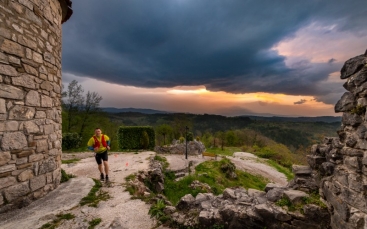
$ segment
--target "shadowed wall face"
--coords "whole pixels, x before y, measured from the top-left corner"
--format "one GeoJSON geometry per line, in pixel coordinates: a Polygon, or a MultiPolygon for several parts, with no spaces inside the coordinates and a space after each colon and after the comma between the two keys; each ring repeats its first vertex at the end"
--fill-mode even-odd
{"type": "Polygon", "coordinates": [[[63,18],[63,10],[68,9],[67,5],[71,1],[57,0],[1,0],[0,5],[0,213],[15,207],[21,207],[27,205],[34,199],[41,197],[58,186],[60,182],[61,148],[61,32],[61,25],[63,18]]]}

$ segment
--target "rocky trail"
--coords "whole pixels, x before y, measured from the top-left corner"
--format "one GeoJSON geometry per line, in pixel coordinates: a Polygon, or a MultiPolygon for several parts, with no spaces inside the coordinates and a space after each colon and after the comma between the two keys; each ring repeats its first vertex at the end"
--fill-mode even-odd
{"type": "MultiPolygon", "coordinates": [[[[0,227],[5,229],[9,228],[39,228],[46,223],[50,222],[55,219],[57,214],[73,214],[75,218],[63,221],[57,228],[65,229],[68,228],[88,228],[90,220],[101,218],[101,222],[95,228],[115,228],[132,229],[153,228],[156,224],[155,220],[151,219],[148,213],[150,206],[138,199],[132,199],[129,193],[125,189],[123,185],[127,176],[142,170],[147,170],[149,167],[149,158],[155,155],[155,152],[141,152],[137,154],[133,153],[110,153],[109,157],[110,171],[110,179],[111,181],[109,185],[104,184],[100,191],[107,192],[111,198],[106,201],[101,201],[97,208],[93,207],[79,205],[80,199],[87,195],[93,186],[95,182],[90,178],[99,179],[99,173],[97,169],[93,153],[87,153],[63,154],[63,160],[73,159],[77,158],[81,161],[69,164],[63,164],[62,167],[68,174],[73,174],[78,177],[60,185],[59,187],[48,195],[34,202],[27,207],[0,215],[0,227]]],[[[263,163],[255,156],[250,153],[235,153],[233,157],[229,157],[235,164],[237,168],[255,174],[261,175],[267,178],[271,181],[280,185],[286,184],[286,179],[284,174],[280,173],[273,168],[263,163]]],[[[170,164],[169,169],[176,171],[186,170],[189,161],[191,161],[194,167],[204,161],[210,159],[191,155],[187,161],[183,155],[164,155],[170,164]]]]}

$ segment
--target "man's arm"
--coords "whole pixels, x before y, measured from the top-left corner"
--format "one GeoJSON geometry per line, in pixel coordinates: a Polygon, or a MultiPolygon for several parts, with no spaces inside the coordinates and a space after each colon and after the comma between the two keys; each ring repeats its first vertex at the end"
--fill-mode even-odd
{"type": "Polygon", "coordinates": [[[109,138],[106,134],[105,136],[106,140],[105,138],[107,145],[107,149],[110,150],[110,147],[111,143],[109,138]]]}
{"type": "Polygon", "coordinates": [[[88,141],[87,146],[87,148],[92,151],[94,151],[94,146],[93,148],[94,143],[94,139],[92,138],[88,141]]]}

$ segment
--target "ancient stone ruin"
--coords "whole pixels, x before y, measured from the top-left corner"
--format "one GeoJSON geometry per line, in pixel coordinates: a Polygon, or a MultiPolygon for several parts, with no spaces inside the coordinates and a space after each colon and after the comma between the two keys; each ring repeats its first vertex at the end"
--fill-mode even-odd
{"type": "Polygon", "coordinates": [[[341,79],[347,79],[343,86],[347,90],[335,106],[335,112],[343,112],[341,129],[338,132],[339,138],[326,138],[323,144],[314,145],[311,150],[312,155],[308,157],[309,164],[314,170],[314,177],[320,188],[320,192],[327,202],[331,215],[331,227],[335,229],[350,228],[367,228],[367,115],[366,111],[367,101],[367,52],[363,55],[358,56],[346,61],[341,71],[341,79]]]}
{"type": "Polygon", "coordinates": [[[1,0],[0,5],[0,148],[0,213],[16,207],[24,206],[34,199],[41,197],[58,186],[60,182],[61,148],[61,32],[61,24],[70,18],[72,13],[70,0],[1,0]]]}

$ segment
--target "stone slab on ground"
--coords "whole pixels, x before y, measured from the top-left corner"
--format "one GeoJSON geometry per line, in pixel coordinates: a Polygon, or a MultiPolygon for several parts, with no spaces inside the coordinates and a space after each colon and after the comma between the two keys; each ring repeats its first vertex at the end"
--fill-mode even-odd
{"type": "Polygon", "coordinates": [[[13,211],[8,212],[4,214],[0,215],[0,228],[4,229],[25,228],[38,228],[49,221],[49,218],[51,218],[55,215],[61,212],[66,211],[78,205],[81,199],[87,195],[95,183],[92,179],[88,178],[78,177],[80,178],[74,178],[65,183],[63,183],[56,189],[44,197],[33,202],[28,206],[24,208],[13,211]]]}

